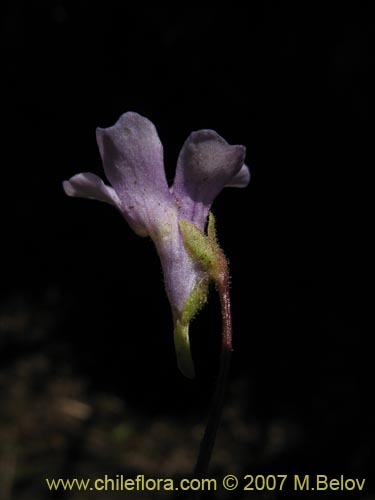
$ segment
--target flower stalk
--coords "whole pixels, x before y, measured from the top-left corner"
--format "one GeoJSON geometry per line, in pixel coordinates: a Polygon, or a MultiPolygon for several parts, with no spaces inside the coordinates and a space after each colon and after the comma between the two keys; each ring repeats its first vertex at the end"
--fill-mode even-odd
{"type": "Polygon", "coordinates": [[[185,247],[195,262],[199,264],[210,280],[215,283],[220,299],[222,322],[222,339],[219,371],[206,428],[202,439],[198,456],[194,471],[194,477],[204,477],[207,473],[215,442],[221,418],[229,372],[232,347],[232,325],[230,301],[230,278],[227,260],[217,241],[216,234],[215,218],[210,211],[207,231],[207,235],[188,221],[180,221],[180,227],[185,247]]]}
{"type": "Polygon", "coordinates": [[[201,442],[197,460],[194,471],[194,477],[202,478],[206,476],[214,447],[223,409],[226,390],[228,384],[232,347],[232,325],[229,288],[229,277],[228,268],[226,265],[226,271],[224,275],[224,279],[217,285],[221,306],[222,322],[222,338],[219,371],[216,383],[215,391],[213,396],[209,415],[204,434],[201,442]]]}

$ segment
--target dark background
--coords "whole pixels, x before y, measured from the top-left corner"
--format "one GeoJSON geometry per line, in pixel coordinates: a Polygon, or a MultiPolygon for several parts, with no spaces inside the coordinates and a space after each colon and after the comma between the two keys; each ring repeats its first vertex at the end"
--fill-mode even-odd
{"type": "MultiPolygon", "coordinates": [[[[297,8],[290,3],[253,2],[251,8],[127,8],[125,2],[51,1],[7,1],[1,27],[3,100],[1,121],[3,128],[1,195],[0,408],[0,497],[5,500],[31,498],[87,498],[83,492],[48,493],[43,478],[116,476],[180,477],[189,475],[196,453],[217,368],[220,326],[218,302],[213,290],[209,304],[192,325],[191,334],[198,375],[196,382],[186,381],[176,369],[172,338],[172,324],[157,257],[151,242],[135,236],[114,209],[100,203],[66,198],[60,183],[77,172],[90,171],[103,175],[95,138],[95,127],[112,125],[124,111],[133,110],[154,121],[164,145],[167,176],[172,181],[178,151],[191,130],[213,128],[231,143],[245,144],[252,178],[247,190],[227,189],[214,204],[220,240],[231,263],[235,347],[226,410],[209,475],[220,478],[225,474],[323,474],[367,479],[364,492],[316,492],[310,497],[374,499],[373,367],[370,330],[366,323],[370,224],[370,116],[374,89],[372,40],[375,23],[366,2],[351,2],[348,6],[297,8]]],[[[279,498],[293,496],[290,483],[283,494],[252,492],[252,498],[279,498]]],[[[218,491],[215,498],[248,498],[241,490],[227,494],[218,491]]],[[[131,498],[157,498],[157,494],[145,492],[131,498]]],[[[109,498],[122,498],[124,492],[112,493],[109,498]]]]}

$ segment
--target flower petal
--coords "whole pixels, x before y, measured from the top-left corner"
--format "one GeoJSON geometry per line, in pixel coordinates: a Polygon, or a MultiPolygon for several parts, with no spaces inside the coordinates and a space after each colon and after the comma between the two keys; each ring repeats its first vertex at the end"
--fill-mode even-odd
{"type": "Polygon", "coordinates": [[[247,186],[249,184],[251,176],[250,171],[247,165],[244,164],[238,173],[227,183],[225,187],[234,187],[243,188],[247,186]]]}
{"type": "Polygon", "coordinates": [[[97,140],[106,175],[122,202],[122,209],[124,217],[138,234],[151,234],[162,223],[167,220],[169,207],[172,207],[172,200],[169,192],[164,170],[163,155],[163,148],[154,125],[146,118],[134,112],[127,112],[121,116],[115,125],[106,129],[97,128],[97,140]]]}
{"type": "Polygon", "coordinates": [[[89,172],[88,172],[75,175],[68,180],[63,182],[63,189],[68,196],[92,199],[98,200],[113,205],[121,211],[121,203],[116,193],[112,187],[106,185],[101,178],[94,174],[89,172]]]}
{"type": "Polygon", "coordinates": [[[220,192],[240,171],[244,163],[245,147],[238,145],[229,145],[222,137],[212,130],[200,130],[191,134],[183,146],[178,159],[175,179],[172,192],[180,209],[180,217],[192,222],[203,230],[209,209],[214,199],[220,192]]]}

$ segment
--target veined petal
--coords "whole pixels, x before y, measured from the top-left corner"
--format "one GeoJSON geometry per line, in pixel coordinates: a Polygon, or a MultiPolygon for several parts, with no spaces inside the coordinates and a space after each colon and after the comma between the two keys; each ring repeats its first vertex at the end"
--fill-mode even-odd
{"type": "Polygon", "coordinates": [[[165,176],[163,158],[163,148],[154,125],[146,118],[134,112],[127,112],[121,116],[115,125],[106,129],[97,128],[97,140],[106,175],[122,202],[122,211],[125,218],[138,234],[152,234],[160,224],[169,219],[169,211],[173,205],[165,176]]]}
{"type": "Polygon", "coordinates": [[[75,175],[68,180],[63,182],[63,189],[68,196],[92,199],[108,203],[116,207],[121,211],[121,203],[114,189],[104,183],[102,179],[95,174],[88,172],[75,175]]]}
{"type": "Polygon", "coordinates": [[[246,150],[244,146],[238,145],[229,145],[222,137],[212,130],[200,130],[191,134],[183,146],[178,159],[175,179],[172,192],[180,209],[180,217],[192,222],[203,230],[209,209],[214,199],[220,192],[240,171],[243,165],[246,150]]]}
{"type": "Polygon", "coordinates": [[[251,176],[250,171],[247,165],[244,164],[240,170],[225,186],[226,187],[234,187],[243,188],[247,186],[249,184],[251,176]]]}

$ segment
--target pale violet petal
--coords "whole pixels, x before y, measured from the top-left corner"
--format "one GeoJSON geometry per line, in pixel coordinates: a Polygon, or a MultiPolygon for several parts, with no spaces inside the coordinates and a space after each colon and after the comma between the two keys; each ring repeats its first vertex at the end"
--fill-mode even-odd
{"type": "Polygon", "coordinates": [[[104,183],[100,177],[90,172],[86,172],[78,174],[63,182],[63,189],[68,196],[92,199],[104,202],[112,205],[121,210],[121,203],[114,189],[104,183]]]}
{"type": "Polygon", "coordinates": [[[232,187],[243,188],[247,186],[249,184],[251,176],[249,168],[245,163],[240,170],[225,186],[226,187],[232,187]]]}
{"type": "Polygon", "coordinates": [[[170,210],[173,206],[172,198],[169,192],[164,170],[163,153],[163,148],[155,127],[150,120],[134,112],[127,112],[120,117],[113,127],[97,129],[97,140],[106,176],[115,190],[122,203],[123,215],[132,227],[142,228],[142,232],[152,235],[163,224],[168,220],[170,210]]]}
{"type": "Polygon", "coordinates": [[[212,130],[200,130],[191,134],[183,146],[178,159],[175,179],[172,192],[179,207],[181,216],[197,225],[200,229],[204,228],[208,212],[214,199],[221,191],[238,173],[243,165],[246,150],[244,146],[238,145],[230,145],[218,134],[212,130]]]}

